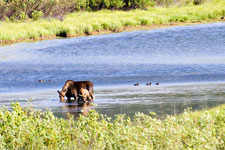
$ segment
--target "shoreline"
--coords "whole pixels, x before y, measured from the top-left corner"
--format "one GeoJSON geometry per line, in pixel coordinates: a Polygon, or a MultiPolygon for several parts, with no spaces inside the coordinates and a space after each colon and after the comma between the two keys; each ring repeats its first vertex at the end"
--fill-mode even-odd
{"type": "Polygon", "coordinates": [[[212,20],[207,20],[188,22],[173,22],[165,24],[155,24],[147,25],[131,26],[127,26],[123,27],[120,29],[112,31],[113,30],[106,30],[94,31],[90,33],[86,34],[87,33],[79,34],[69,34],[64,37],[62,36],[58,36],[54,35],[50,36],[44,36],[36,38],[23,38],[16,40],[4,41],[0,41],[0,46],[8,45],[17,43],[28,42],[33,42],[45,40],[58,39],[65,38],[63,39],[70,38],[79,37],[83,36],[100,35],[107,34],[124,32],[129,31],[150,30],[164,28],[168,28],[180,26],[185,26],[203,24],[214,23],[221,22],[225,22],[225,19],[214,19],[212,20]]]}

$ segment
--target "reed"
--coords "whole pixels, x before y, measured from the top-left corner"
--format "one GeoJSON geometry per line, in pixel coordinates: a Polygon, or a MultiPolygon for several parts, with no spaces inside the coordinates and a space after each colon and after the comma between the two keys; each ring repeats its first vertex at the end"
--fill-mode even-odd
{"type": "Polygon", "coordinates": [[[117,32],[122,30],[126,27],[143,26],[175,23],[191,22],[195,22],[207,20],[217,20],[224,16],[225,16],[225,0],[216,0],[214,1],[206,2],[201,5],[196,5],[176,6],[174,5],[170,7],[152,7],[147,10],[116,11],[104,10],[93,12],[82,11],[73,13],[66,16],[64,20],[62,21],[56,19],[44,20],[46,19],[36,20],[38,21],[27,20],[23,22],[12,22],[6,21],[0,23],[0,42],[3,43],[7,41],[14,41],[24,39],[34,39],[46,36],[59,36],[63,37],[80,35],[88,35],[94,32],[99,32],[103,30],[108,30],[112,32],[117,32]]]}
{"type": "Polygon", "coordinates": [[[75,121],[72,117],[68,120],[56,118],[51,111],[44,111],[22,108],[19,103],[12,104],[12,111],[8,111],[6,107],[1,107],[0,114],[0,149],[72,149],[100,149],[110,149],[108,150],[120,149],[124,150],[129,149],[187,149],[224,149],[225,135],[225,104],[212,109],[195,112],[188,110],[182,114],[177,116],[169,116],[164,120],[160,120],[156,118],[154,113],[152,113],[145,115],[141,113],[137,113],[132,120],[124,114],[116,115],[114,120],[112,120],[103,115],[96,113],[93,109],[89,113],[87,117],[81,116],[75,121]]]}

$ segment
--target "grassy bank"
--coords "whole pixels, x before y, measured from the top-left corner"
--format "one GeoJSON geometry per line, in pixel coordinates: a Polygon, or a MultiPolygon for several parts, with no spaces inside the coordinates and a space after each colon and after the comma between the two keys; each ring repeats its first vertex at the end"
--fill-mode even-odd
{"type": "Polygon", "coordinates": [[[146,115],[139,113],[131,120],[123,115],[117,115],[115,120],[111,120],[93,111],[91,111],[87,117],[81,116],[76,122],[72,118],[69,120],[59,119],[53,116],[52,112],[45,112],[22,109],[18,103],[12,105],[13,110],[10,113],[6,108],[2,108],[0,112],[0,149],[82,149],[114,149],[130,149],[206,149],[225,149],[225,105],[208,110],[197,112],[193,112],[187,111],[183,114],[178,116],[169,116],[164,120],[159,120],[153,117],[155,114],[146,115]]]}
{"type": "Polygon", "coordinates": [[[180,23],[195,22],[211,20],[221,20],[221,16],[225,16],[225,0],[215,0],[217,1],[206,2],[201,5],[175,6],[166,8],[167,7],[158,7],[150,8],[147,10],[116,11],[105,10],[94,12],[78,12],[67,15],[63,21],[55,20],[53,19],[49,20],[45,20],[18,22],[0,22],[0,43],[6,43],[22,41],[29,39],[42,39],[60,37],[78,36],[82,35],[97,34],[104,32],[117,32],[122,31],[129,27],[150,26],[150,27],[160,25],[169,25],[175,23],[180,23]]]}

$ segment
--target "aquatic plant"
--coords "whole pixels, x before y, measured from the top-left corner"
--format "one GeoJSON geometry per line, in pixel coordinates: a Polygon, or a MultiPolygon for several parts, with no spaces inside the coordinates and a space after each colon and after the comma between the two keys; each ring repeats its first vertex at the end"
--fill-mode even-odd
{"type": "Polygon", "coordinates": [[[167,118],[163,120],[157,119],[155,114],[151,113],[147,115],[141,113],[137,113],[132,120],[124,114],[116,115],[114,121],[107,117],[92,110],[90,112],[87,117],[81,116],[75,120],[71,117],[67,120],[55,117],[51,111],[43,111],[25,108],[22,108],[19,103],[12,103],[12,110],[10,111],[3,106],[0,111],[0,149],[81,149],[142,149],[221,149],[225,149],[225,105],[208,110],[193,112],[186,110],[183,114],[176,116],[167,116],[167,118]]]}

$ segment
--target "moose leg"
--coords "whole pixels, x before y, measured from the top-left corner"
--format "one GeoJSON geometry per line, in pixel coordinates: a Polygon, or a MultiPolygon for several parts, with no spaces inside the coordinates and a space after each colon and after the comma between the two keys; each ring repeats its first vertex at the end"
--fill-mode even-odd
{"type": "Polygon", "coordinates": [[[90,99],[92,102],[95,98],[93,94],[93,93],[88,92],[90,93],[90,99]]]}
{"type": "Polygon", "coordinates": [[[92,101],[94,100],[93,89],[94,88],[90,88],[88,87],[87,89],[89,93],[89,95],[88,100],[89,98],[91,102],[92,101]]]}
{"type": "Polygon", "coordinates": [[[77,101],[78,99],[76,95],[74,95],[74,100],[77,101]]]}
{"type": "Polygon", "coordinates": [[[67,97],[67,100],[70,101],[71,99],[71,97],[67,97]]]}
{"type": "Polygon", "coordinates": [[[86,95],[86,100],[91,101],[92,101],[92,99],[90,95],[90,93],[86,95]]]}

